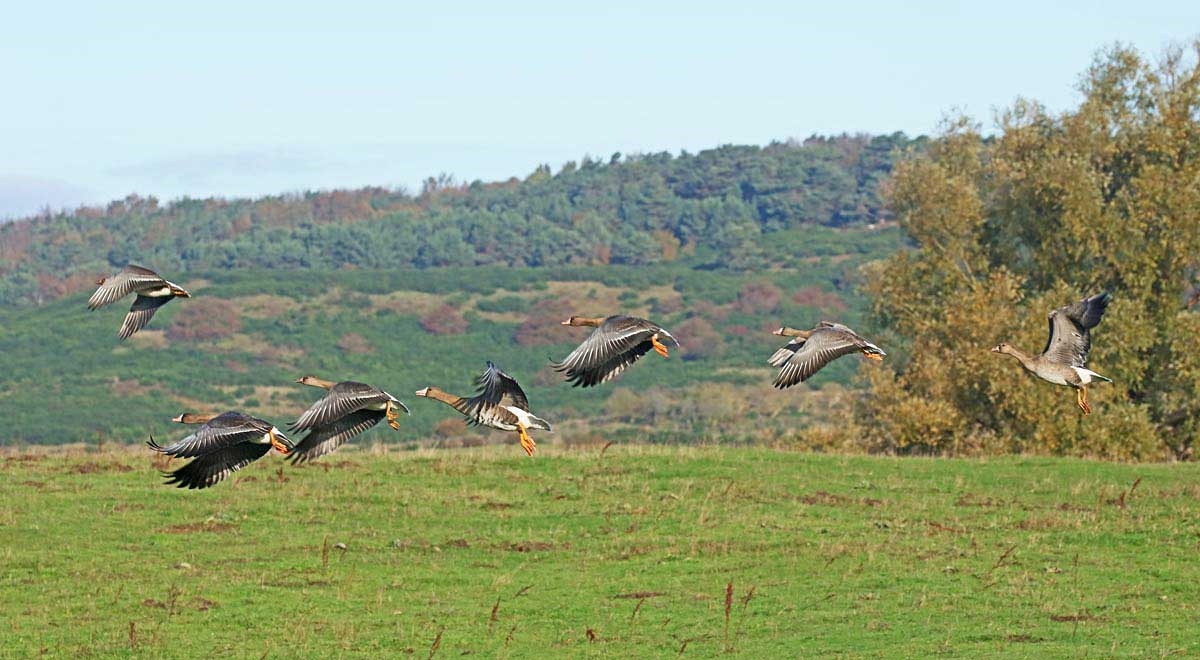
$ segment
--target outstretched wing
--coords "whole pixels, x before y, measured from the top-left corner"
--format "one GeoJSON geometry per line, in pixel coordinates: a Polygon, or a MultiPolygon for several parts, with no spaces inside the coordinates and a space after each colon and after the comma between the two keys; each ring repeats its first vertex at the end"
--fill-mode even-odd
{"type": "Polygon", "coordinates": [[[800,338],[794,338],[787,344],[776,351],[768,360],[768,364],[774,367],[779,368],[783,367],[804,345],[807,340],[800,338]]]}
{"type": "Polygon", "coordinates": [[[135,291],[150,288],[155,288],[166,285],[166,281],[153,271],[133,264],[129,264],[116,274],[103,280],[98,288],[89,299],[88,308],[93,310],[113,302],[135,291]]]}
{"type": "Polygon", "coordinates": [[[1090,329],[1098,324],[1111,298],[1110,294],[1105,292],[1052,311],[1048,316],[1049,330],[1048,342],[1043,352],[1043,358],[1053,363],[1078,367],[1084,367],[1090,352],[1090,329]]]}
{"type": "Polygon", "coordinates": [[[334,385],[324,397],[316,402],[307,410],[289,428],[293,431],[301,431],[331,424],[351,413],[371,405],[385,403],[392,399],[387,393],[372,386],[356,382],[346,381],[334,385]]]}
{"type": "Polygon", "coordinates": [[[272,447],[268,444],[243,443],[224,448],[212,453],[196,458],[184,466],[172,472],[164,474],[167,484],[173,484],[180,488],[197,489],[207,488],[223,480],[229,475],[264,456],[272,447]]]}
{"type": "Polygon", "coordinates": [[[587,387],[610,381],[651,350],[651,338],[658,335],[663,343],[678,346],[678,341],[668,332],[659,326],[647,320],[633,317],[615,316],[605,320],[589,337],[560,362],[552,364],[555,370],[565,374],[566,380],[574,386],[587,387]]]}
{"type": "Polygon", "coordinates": [[[489,361],[485,370],[475,381],[479,394],[466,400],[466,407],[468,411],[476,411],[480,409],[501,406],[512,406],[529,411],[529,402],[524,392],[516,380],[498,368],[493,363],[489,361]]]}
{"type": "Polygon", "coordinates": [[[881,356],[885,354],[880,348],[858,335],[847,327],[839,324],[821,323],[807,340],[794,340],[774,354],[769,361],[774,366],[782,367],[774,382],[776,388],[786,388],[805,381],[834,359],[855,352],[863,352],[881,356]]]}
{"type": "Polygon", "coordinates": [[[313,428],[304,438],[300,440],[291,453],[293,465],[301,464],[333,452],[347,441],[373,427],[386,416],[384,411],[360,410],[344,416],[330,424],[313,428]]]}
{"type": "Polygon", "coordinates": [[[236,445],[250,442],[265,435],[271,428],[266,422],[243,414],[230,412],[221,415],[204,424],[194,433],[176,442],[165,447],[160,446],[152,440],[149,444],[154,450],[179,458],[187,458],[205,455],[236,445]]]}
{"type": "Polygon", "coordinates": [[[145,327],[154,315],[158,308],[164,305],[173,298],[169,296],[153,297],[138,295],[135,299],[118,332],[119,338],[123,340],[145,327]]]}

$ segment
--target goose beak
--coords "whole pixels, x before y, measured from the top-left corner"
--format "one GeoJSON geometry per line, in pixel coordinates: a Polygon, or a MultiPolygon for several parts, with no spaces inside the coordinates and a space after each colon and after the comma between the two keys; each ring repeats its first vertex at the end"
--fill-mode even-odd
{"type": "Polygon", "coordinates": [[[181,414],[171,419],[174,422],[179,423],[183,423],[183,418],[184,416],[185,415],[181,414]]]}
{"type": "Polygon", "coordinates": [[[784,329],[785,328],[781,327],[777,329],[771,334],[778,336],[783,336],[784,334],[784,329]]]}
{"type": "Polygon", "coordinates": [[[998,353],[1001,352],[1001,347],[997,346],[990,349],[990,352],[994,353],[998,353]]]}
{"type": "Polygon", "coordinates": [[[303,384],[305,379],[303,377],[299,378],[296,378],[294,382],[299,384],[303,384]]]}
{"type": "Polygon", "coordinates": [[[423,397],[428,395],[429,389],[430,388],[426,387],[416,391],[415,394],[417,396],[421,396],[423,397]]]}
{"type": "Polygon", "coordinates": [[[569,318],[568,320],[567,320],[560,322],[560,325],[571,325],[571,322],[569,318]]]}

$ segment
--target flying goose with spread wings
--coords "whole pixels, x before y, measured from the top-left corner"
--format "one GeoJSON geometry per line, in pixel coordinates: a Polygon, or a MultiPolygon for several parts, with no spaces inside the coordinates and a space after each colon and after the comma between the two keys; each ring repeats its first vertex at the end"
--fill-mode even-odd
{"type": "Polygon", "coordinates": [[[234,472],[265,456],[273,447],[286,456],[292,448],[292,441],[269,422],[235,411],[219,414],[183,413],[171,421],[186,424],[201,424],[200,428],[190,435],[165,447],[157,444],[152,436],[148,444],[151,448],[172,458],[194,458],[186,465],[166,475],[168,484],[175,484],[178,488],[201,489],[215,485],[234,472]]]}
{"type": "Polygon", "coordinates": [[[152,270],[133,264],[128,264],[121,271],[110,277],[103,278],[97,281],[98,288],[89,299],[88,308],[94,310],[114,302],[133,292],[136,297],[118,332],[119,339],[123,340],[145,327],[159,308],[176,297],[189,298],[190,294],[181,287],[161,277],[152,270]]]}
{"type": "Polygon", "coordinates": [[[1029,355],[1007,343],[1002,343],[992,348],[992,352],[1010,355],[1019,361],[1025,369],[1046,381],[1075,388],[1077,393],[1077,404],[1086,416],[1092,409],[1087,399],[1087,385],[1100,381],[1112,383],[1111,379],[1085,368],[1091,345],[1090,330],[1098,325],[1111,299],[1110,293],[1104,292],[1051,311],[1048,316],[1049,330],[1048,341],[1042,353],[1036,356],[1029,355]]]}
{"type": "Polygon", "coordinates": [[[646,319],[621,315],[605,317],[572,316],[561,325],[596,328],[591,335],[560,362],[552,364],[555,370],[564,374],[567,382],[579,387],[591,387],[608,381],[614,378],[652,349],[666,359],[669,355],[668,345],[678,347],[679,343],[671,333],[662,327],[646,319]]]}
{"type": "Polygon", "coordinates": [[[886,354],[882,349],[862,337],[845,325],[821,321],[813,330],[801,330],[783,326],[772,334],[794,338],[789,343],[775,352],[768,360],[769,364],[780,369],[773,386],[783,389],[805,381],[830,362],[842,356],[857,352],[872,360],[881,361],[886,354]]]}
{"type": "Polygon", "coordinates": [[[309,408],[288,429],[293,432],[308,431],[307,435],[297,443],[292,453],[292,464],[304,463],[334,451],[347,441],[373,427],[384,418],[394,430],[399,430],[398,416],[401,410],[406,414],[411,414],[407,406],[389,393],[373,386],[353,381],[332,382],[307,374],[295,382],[324,389],[329,392],[309,408]]]}
{"type": "Polygon", "coordinates": [[[536,444],[528,433],[528,429],[553,430],[549,422],[532,414],[527,397],[517,381],[488,361],[486,370],[475,380],[478,394],[469,398],[459,397],[432,386],[416,391],[416,395],[441,401],[463,414],[469,424],[484,426],[506,431],[514,431],[518,433],[522,449],[531,457],[535,452],[536,444]]]}

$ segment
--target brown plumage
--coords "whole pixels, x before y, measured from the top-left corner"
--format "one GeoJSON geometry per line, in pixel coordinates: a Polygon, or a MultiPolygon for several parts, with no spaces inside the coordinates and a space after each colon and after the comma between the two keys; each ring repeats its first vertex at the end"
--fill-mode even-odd
{"type": "Polygon", "coordinates": [[[1009,355],[1018,360],[1026,370],[1051,383],[1073,387],[1077,393],[1077,404],[1085,415],[1090,414],[1091,407],[1087,399],[1087,385],[1097,381],[1112,382],[1112,380],[1085,367],[1091,344],[1090,329],[1098,325],[1111,299],[1111,294],[1105,292],[1051,311],[1048,316],[1049,328],[1049,338],[1043,352],[1036,356],[1032,356],[1004,342],[992,348],[991,352],[1009,355]]]}
{"type": "Polygon", "coordinates": [[[869,359],[881,361],[886,354],[882,349],[868,341],[846,326],[821,320],[813,330],[798,330],[784,326],[775,331],[774,335],[794,337],[792,341],[775,352],[768,360],[768,364],[781,369],[773,382],[776,388],[787,388],[806,380],[830,362],[844,355],[859,352],[869,359]]]}
{"type": "Polygon", "coordinates": [[[200,428],[190,435],[165,447],[158,445],[152,437],[148,444],[154,450],[174,458],[194,458],[188,464],[166,475],[168,484],[174,484],[181,488],[200,489],[215,485],[234,472],[266,455],[273,446],[286,456],[293,444],[284,434],[268,422],[236,411],[231,411],[220,414],[203,414],[183,413],[172,420],[184,424],[201,424],[200,428]]]}
{"type": "Polygon", "coordinates": [[[161,277],[152,270],[130,263],[113,276],[101,279],[97,282],[98,288],[89,299],[88,308],[94,310],[114,302],[131,293],[136,293],[135,299],[118,332],[119,339],[123,340],[145,327],[149,322],[158,308],[177,297],[190,297],[189,293],[181,287],[161,277]]]}
{"type": "Polygon", "coordinates": [[[552,427],[547,421],[532,414],[527,397],[516,380],[499,369],[489,360],[486,370],[475,380],[478,393],[475,397],[466,398],[454,395],[432,386],[416,391],[416,395],[441,401],[463,414],[470,425],[481,425],[501,430],[518,432],[521,446],[528,456],[533,456],[537,445],[528,433],[528,429],[540,429],[552,432],[552,427]]]}
{"type": "Polygon", "coordinates": [[[591,327],[596,328],[589,337],[560,362],[552,364],[555,370],[564,374],[567,382],[579,387],[591,387],[608,381],[614,378],[652,349],[665,358],[669,355],[668,346],[679,346],[679,342],[664,328],[646,319],[620,315],[615,315],[606,318],[573,316],[561,324],[578,327],[591,327]]]}
{"type": "Polygon", "coordinates": [[[327,390],[328,394],[316,402],[289,427],[289,431],[308,431],[307,435],[299,441],[292,453],[292,464],[303,463],[332,452],[349,440],[385,419],[393,429],[399,430],[397,409],[410,414],[406,405],[385,391],[363,383],[351,381],[334,382],[321,379],[311,375],[300,378],[296,382],[327,390]]]}

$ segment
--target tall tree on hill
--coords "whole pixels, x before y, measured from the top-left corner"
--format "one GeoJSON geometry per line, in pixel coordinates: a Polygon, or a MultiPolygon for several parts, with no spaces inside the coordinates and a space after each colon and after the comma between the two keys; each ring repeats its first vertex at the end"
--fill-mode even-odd
{"type": "Polygon", "coordinates": [[[1200,269],[1200,44],[1200,40],[1151,62],[1132,49],[1117,46],[1101,52],[1081,80],[1082,104],[1057,116],[1035,102],[1020,100],[999,116],[997,136],[985,138],[965,118],[952,121],[925,153],[899,164],[891,186],[891,208],[918,249],[897,255],[869,270],[867,284],[876,317],[907,343],[906,356],[870,373],[872,394],[859,404],[857,419],[877,446],[941,451],[1018,450],[1130,457],[1189,456],[1200,426],[1200,314],[1186,305],[1200,269]],[[1099,414],[1086,419],[1074,413],[1074,402],[1014,371],[1008,362],[994,359],[986,349],[1004,339],[1034,349],[1045,343],[1048,311],[1101,290],[1112,290],[1114,303],[1094,335],[1091,362],[1117,381],[1113,387],[1094,388],[1099,414]]]}

